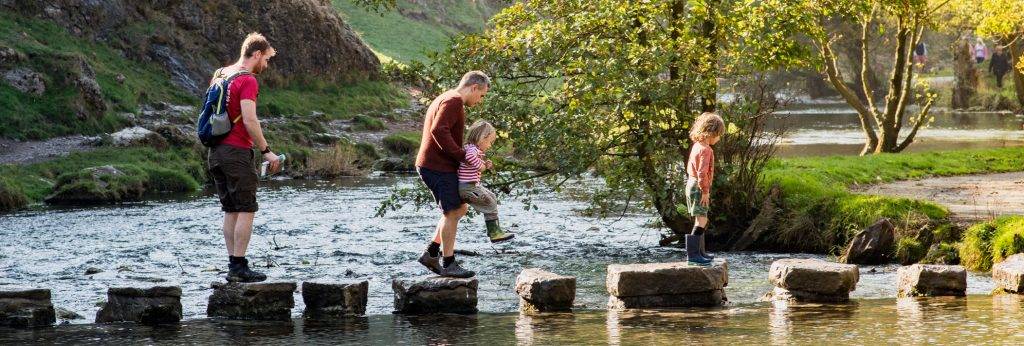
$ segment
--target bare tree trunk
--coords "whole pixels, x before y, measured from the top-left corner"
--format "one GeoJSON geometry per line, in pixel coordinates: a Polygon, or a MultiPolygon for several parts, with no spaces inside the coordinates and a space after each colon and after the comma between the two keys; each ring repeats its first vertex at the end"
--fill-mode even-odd
{"type": "Polygon", "coordinates": [[[976,92],[979,80],[978,71],[973,56],[970,42],[965,35],[961,35],[953,45],[954,71],[954,82],[950,107],[954,109],[966,109],[970,107],[970,102],[976,92]]]}
{"type": "MultiPolygon", "coordinates": [[[[719,9],[720,0],[711,0],[706,3],[708,17],[703,20],[701,27],[701,32],[703,37],[707,40],[706,53],[706,60],[709,65],[710,71],[709,75],[713,76],[717,76],[717,61],[718,57],[716,17],[719,9]]],[[[708,89],[704,91],[702,98],[702,111],[707,112],[713,112],[717,107],[717,96],[718,88],[717,79],[711,78],[712,85],[708,89]]]]}
{"type": "Polygon", "coordinates": [[[1018,65],[1024,56],[1024,42],[1020,42],[1024,39],[1019,33],[1013,40],[1014,43],[1010,44],[1009,50],[1012,64],[1011,71],[1014,83],[1018,104],[1018,108],[1024,109],[1024,75],[1018,65]]]}

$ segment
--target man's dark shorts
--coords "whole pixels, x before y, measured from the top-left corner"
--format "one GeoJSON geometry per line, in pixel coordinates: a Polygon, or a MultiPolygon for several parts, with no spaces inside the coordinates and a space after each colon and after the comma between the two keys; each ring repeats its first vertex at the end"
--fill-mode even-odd
{"type": "Polygon", "coordinates": [[[227,145],[218,145],[211,149],[209,155],[209,171],[214,181],[218,196],[222,205],[222,211],[229,213],[240,212],[255,212],[259,209],[256,200],[256,191],[258,184],[258,176],[255,164],[255,151],[243,149],[227,145]]]}
{"type": "Polygon", "coordinates": [[[441,172],[417,166],[417,170],[422,180],[431,192],[435,201],[441,208],[444,213],[460,208],[463,203],[458,191],[458,177],[456,172],[441,172]]]}

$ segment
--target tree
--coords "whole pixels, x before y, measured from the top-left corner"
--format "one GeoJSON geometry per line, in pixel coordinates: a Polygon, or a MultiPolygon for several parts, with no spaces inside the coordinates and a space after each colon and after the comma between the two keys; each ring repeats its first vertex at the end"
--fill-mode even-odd
{"type": "MultiPolygon", "coordinates": [[[[534,164],[534,173],[524,178],[547,177],[556,188],[575,177],[591,171],[601,174],[604,187],[594,195],[595,205],[618,205],[638,200],[656,210],[662,224],[677,234],[688,232],[691,220],[681,210],[686,176],[680,169],[689,151],[688,129],[694,117],[704,110],[718,110],[732,124],[728,139],[752,152],[766,149],[751,143],[751,137],[759,135],[759,129],[739,126],[767,112],[740,109],[741,101],[727,105],[717,104],[720,80],[738,80],[772,68],[803,63],[809,54],[806,48],[791,38],[800,31],[799,22],[779,19],[799,16],[799,8],[788,5],[788,1],[703,0],[645,1],[589,0],[529,0],[513,4],[492,19],[493,28],[480,35],[469,35],[455,41],[451,50],[436,58],[440,76],[456,77],[468,69],[481,69],[493,75],[495,83],[482,112],[500,126],[503,140],[513,143],[517,157],[534,164]]],[[[762,156],[755,160],[729,162],[723,157],[718,162],[721,171],[759,169],[766,159],[762,156]]],[[[733,179],[737,174],[719,174],[715,180],[733,179]]],[[[758,179],[758,174],[746,174],[747,179],[758,179]]],[[[758,188],[756,182],[747,182],[752,190],[758,188]]],[[[720,200],[727,196],[712,195],[720,200]]]]}
{"type": "MultiPolygon", "coordinates": [[[[900,152],[912,143],[921,126],[925,124],[936,95],[926,92],[923,96],[924,104],[915,115],[908,116],[908,105],[918,98],[911,94],[914,88],[913,81],[915,73],[910,53],[919,42],[923,31],[935,12],[943,4],[932,4],[924,0],[910,0],[894,1],[872,0],[836,1],[826,0],[810,0],[804,4],[818,23],[815,29],[810,31],[810,36],[822,59],[821,70],[827,79],[849,105],[857,112],[861,128],[865,136],[865,144],[860,155],[872,153],[900,152]],[[871,65],[871,49],[868,38],[875,26],[891,36],[894,60],[887,83],[887,91],[884,101],[878,106],[870,97],[863,101],[857,97],[857,93],[848,85],[832,47],[835,41],[845,39],[834,32],[830,32],[826,24],[828,20],[849,21],[858,24],[861,29],[859,37],[847,38],[859,40],[861,53],[861,70],[855,73],[865,74],[869,72],[866,67],[871,65]],[[912,128],[903,139],[899,140],[900,132],[906,121],[912,128]]],[[[858,86],[864,95],[873,95],[875,91],[869,84],[861,82],[858,86]]]]}
{"type": "Polygon", "coordinates": [[[992,38],[1001,44],[1008,47],[1012,63],[1017,68],[1012,70],[1012,74],[1019,106],[1024,108],[1024,56],[1024,1],[1016,0],[957,0],[973,3],[977,10],[978,25],[976,30],[979,36],[992,38]]]}

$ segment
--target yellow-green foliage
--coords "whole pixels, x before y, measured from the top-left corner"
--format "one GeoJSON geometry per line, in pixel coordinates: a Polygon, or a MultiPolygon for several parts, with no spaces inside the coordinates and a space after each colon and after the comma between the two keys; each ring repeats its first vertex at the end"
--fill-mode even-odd
{"type": "Polygon", "coordinates": [[[966,267],[974,270],[983,271],[989,271],[993,264],[998,262],[1013,254],[1024,252],[1024,216],[1004,216],[991,221],[980,223],[972,226],[965,232],[960,251],[961,263],[966,267]]]}

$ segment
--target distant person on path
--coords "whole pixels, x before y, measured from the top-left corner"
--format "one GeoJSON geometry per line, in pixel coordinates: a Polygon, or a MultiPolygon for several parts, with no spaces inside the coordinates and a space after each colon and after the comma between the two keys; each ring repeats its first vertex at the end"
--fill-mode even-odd
{"type": "Polygon", "coordinates": [[[998,88],[1003,88],[1003,78],[1006,73],[1010,71],[1011,67],[1009,56],[1004,52],[1002,47],[996,44],[995,50],[991,57],[989,64],[989,71],[995,76],[998,88]]]}
{"type": "Polygon", "coordinates": [[[974,46],[974,50],[977,64],[983,63],[988,56],[989,51],[986,45],[982,39],[978,38],[974,46]]]}
{"type": "Polygon", "coordinates": [[[688,178],[686,185],[686,199],[688,213],[695,218],[694,227],[690,235],[685,236],[685,242],[688,261],[695,264],[702,265],[708,265],[714,257],[706,252],[704,237],[708,220],[711,187],[714,175],[714,154],[712,146],[719,141],[725,130],[725,125],[723,119],[715,113],[705,112],[695,120],[690,132],[690,138],[693,142],[688,161],[686,165],[688,178]]]}
{"type": "Polygon", "coordinates": [[[466,153],[463,147],[465,120],[465,107],[478,105],[489,90],[490,82],[487,75],[479,71],[471,71],[464,75],[456,89],[449,90],[435,98],[427,110],[424,122],[421,142],[415,164],[422,181],[431,192],[442,213],[431,241],[418,261],[435,273],[443,276],[465,278],[475,276],[474,272],[462,268],[456,261],[454,255],[454,246],[458,222],[466,214],[468,207],[462,200],[459,194],[459,179],[457,173],[460,163],[466,161],[466,153]]]}
{"type": "Polygon", "coordinates": [[[259,87],[255,76],[267,69],[269,59],[277,53],[265,37],[257,33],[252,33],[245,38],[237,62],[217,70],[210,84],[234,76],[228,87],[227,105],[228,115],[234,124],[231,130],[219,144],[211,148],[209,154],[209,172],[213,179],[225,215],[222,229],[229,257],[227,281],[236,282],[258,282],[266,279],[265,274],[251,270],[245,256],[252,232],[255,212],[259,209],[256,199],[258,178],[254,148],[262,152],[262,158],[270,163],[269,172],[277,171],[280,165],[279,157],[272,152],[264,136],[256,112],[256,103],[259,87]]]}
{"type": "Polygon", "coordinates": [[[466,154],[465,161],[461,162],[458,170],[459,186],[459,194],[462,200],[473,206],[476,210],[484,215],[487,235],[492,243],[500,242],[512,239],[514,235],[503,231],[499,224],[497,199],[495,194],[480,184],[482,171],[493,168],[493,162],[485,159],[485,153],[492,145],[496,138],[496,131],[492,124],[481,120],[470,126],[466,144],[462,147],[466,154]]]}
{"type": "Polygon", "coordinates": [[[923,71],[927,62],[927,48],[925,42],[919,42],[915,47],[913,53],[914,63],[920,66],[923,71]]]}

